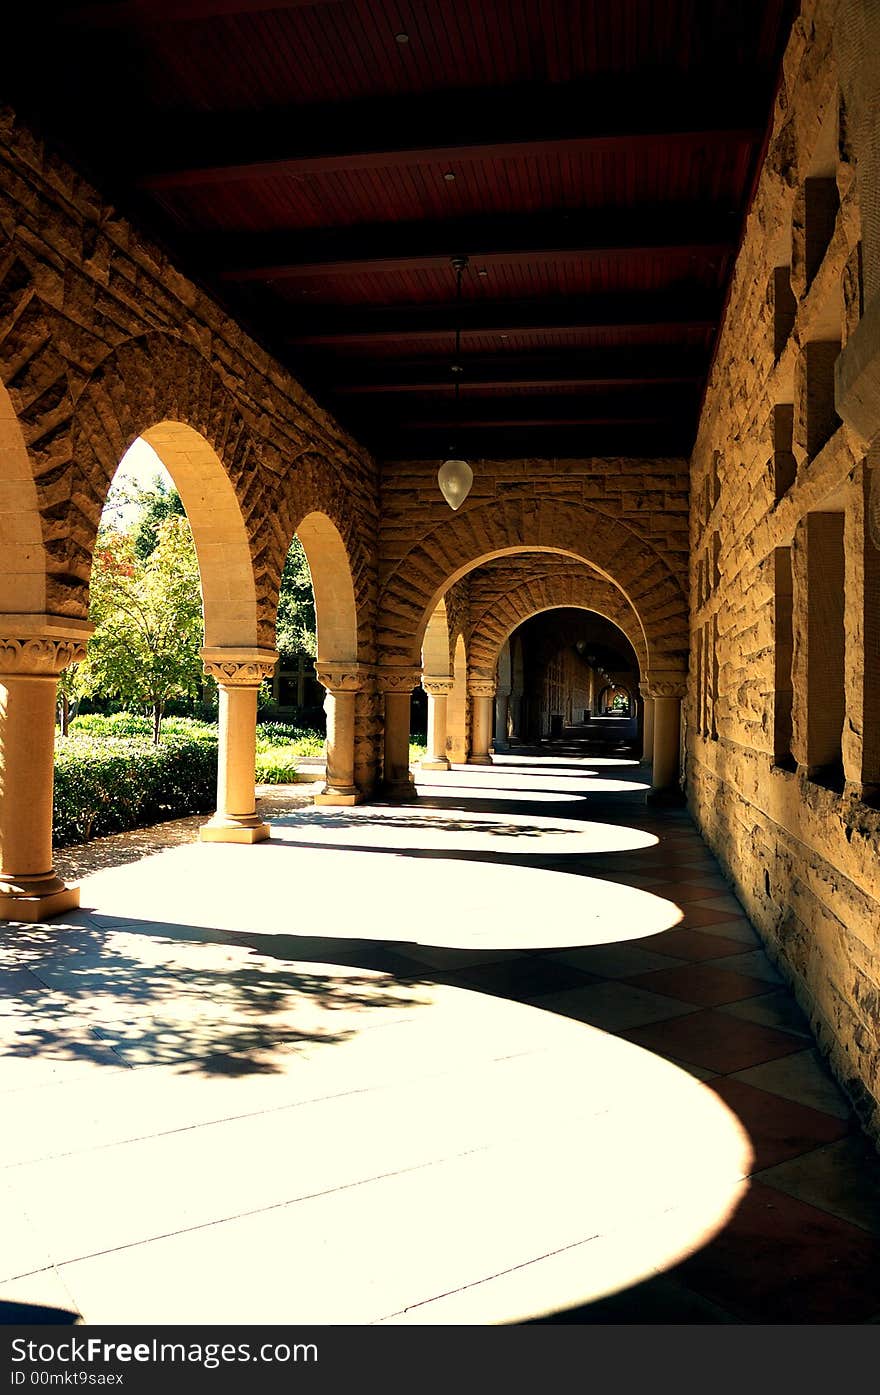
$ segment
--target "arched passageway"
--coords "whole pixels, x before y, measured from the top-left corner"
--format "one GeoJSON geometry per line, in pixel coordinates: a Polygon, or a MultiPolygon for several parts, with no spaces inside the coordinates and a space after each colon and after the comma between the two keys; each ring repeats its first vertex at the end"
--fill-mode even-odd
{"type": "Polygon", "coordinates": [[[327,514],[315,509],[299,521],[296,531],[306,555],[314,589],[316,622],[316,676],[327,692],[324,705],[327,719],[325,751],[326,759],[326,776],[323,788],[315,797],[316,803],[342,806],[356,804],[363,797],[356,783],[356,696],[365,686],[365,670],[359,661],[357,608],[349,558],[339,529],[327,514]]]}

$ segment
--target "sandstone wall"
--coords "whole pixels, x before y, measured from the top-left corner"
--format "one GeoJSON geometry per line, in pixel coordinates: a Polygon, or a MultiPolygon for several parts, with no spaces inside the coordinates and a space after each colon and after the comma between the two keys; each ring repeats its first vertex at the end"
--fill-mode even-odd
{"type": "Polygon", "coordinates": [[[880,820],[877,810],[880,557],[870,538],[867,439],[836,415],[834,373],[865,308],[856,153],[836,70],[834,0],[806,0],[788,46],[769,147],[740,253],[692,461],[691,554],[691,684],[686,716],[687,786],[691,808],[782,971],[793,987],[838,1075],[874,1136],[880,1137],[880,820]]]}

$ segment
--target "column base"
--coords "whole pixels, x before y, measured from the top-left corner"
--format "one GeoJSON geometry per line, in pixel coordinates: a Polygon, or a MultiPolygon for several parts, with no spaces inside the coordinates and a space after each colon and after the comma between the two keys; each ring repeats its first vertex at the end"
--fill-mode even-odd
{"type": "Polygon", "coordinates": [[[468,757],[467,762],[468,764],[481,765],[492,765],[493,763],[491,756],[487,755],[476,756],[472,755],[468,757]]]}
{"type": "Polygon", "coordinates": [[[80,906],[80,886],[67,886],[57,877],[51,876],[32,880],[23,879],[0,889],[0,920],[36,923],[63,912],[76,909],[80,906]]]}
{"type": "Polygon", "coordinates": [[[199,841],[210,843],[225,843],[252,844],[270,839],[271,829],[255,815],[240,821],[217,818],[211,820],[199,830],[199,841]]]}
{"type": "Polygon", "coordinates": [[[339,787],[326,786],[314,795],[314,805],[319,806],[353,806],[363,801],[363,795],[355,787],[339,787]]]}
{"type": "Polygon", "coordinates": [[[381,790],[382,797],[388,800],[397,801],[413,800],[417,798],[417,792],[412,776],[407,780],[395,780],[383,784],[381,790]]]}
{"type": "Polygon", "coordinates": [[[424,758],[420,763],[419,767],[421,770],[434,771],[441,771],[451,769],[451,764],[445,757],[437,760],[424,758]]]}

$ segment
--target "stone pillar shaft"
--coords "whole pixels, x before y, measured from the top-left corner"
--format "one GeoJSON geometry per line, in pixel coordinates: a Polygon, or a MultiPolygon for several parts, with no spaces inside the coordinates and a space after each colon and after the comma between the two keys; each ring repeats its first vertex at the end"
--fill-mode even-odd
{"type": "Polygon", "coordinates": [[[384,785],[387,792],[393,799],[409,799],[415,797],[414,781],[409,766],[410,710],[412,690],[420,680],[420,669],[389,666],[379,666],[378,683],[385,696],[384,741],[384,785]]]}
{"type": "Polygon", "coordinates": [[[496,694],[495,705],[495,725],[494,748],[496,752],[509,749],[508,730],[508,725],[510,702],[510,693],[506,691],[500,691],[496,694]]]}
{"type": "Polygon", "coordinates": [[[675,670],[648,673],[646,702],[651,699],[653,708],[653,750],[651,799],[657,798],[659,802],[676,802],[682,796],[679,785],[680,769],[680,735],[681,703],[686,693],[686,674],[675,670]]]}
{"type": "Polygon", "coordinates": [[[448,698],[455,681],[450,677],[438,677],[430,675],[422,678],[422,685],[428,696],[428,730],[427,734],[428,754],[421,764],[421,769],[432,770],[446,770],[451,768],[446,752],[447,732],[448,698]]]}
{"type": "Polygon", "coordinates": [[[327,664],[319,661],[317,665],[317,678],[327,690],[324,705],[327,717],[325,786],[315,797],[315,804],[347,806],[360,802],[361,796],[354,779],[355,755],[356,697],[366,681],[367,670],[357,663],[343,664],[327,664]]]}
{"type": "Polygon", "coordinates": [[[52,854],[55,713],[58,675],[65,667],[82,659],[91,625],[48,616],[0,617],[0,634],[16,637],[0,639],[0,919],[34,923],[79,905],[79,888],[66,886],[54,873],[52,854]]]}
{"type": "Polygon", "coordinates": [[[201,651],[206,675],[214,677],[219,685],[219,723],[217,809],[213,817],[200,829],[200,840],[208,842],[256,843],[270,837],[270,829],[256,814],[255,777],[257,694],[261,682],[272,675],[277,655],[271,651],[245,650],[219,648],[201,651]]]}
{"type": "Polygon", "coordinates": [[[656,696],[653,701],[655,711],[654,720],[652,788],[656,790],[672,790],[677,787],[679,774],[680,711],[681,698],[669,696],[656,696]]]}
{"type": "Polygon", "coordinates": [[[472,701],[471,750],[467,763],[480,764],[492,764],[489,751],[492,738],[493,720],[493,699],[495,691],[495,681],[476,679],[468,679],[468,691],[472,701]]]}
{"type": "Polygon", "coordinates": [[[645,685],[640,685],[640,689],[643,699],[643,739],[641,759],[643,763],[650,763],[653,759],[654,725],[654,701],[645,685]]]}

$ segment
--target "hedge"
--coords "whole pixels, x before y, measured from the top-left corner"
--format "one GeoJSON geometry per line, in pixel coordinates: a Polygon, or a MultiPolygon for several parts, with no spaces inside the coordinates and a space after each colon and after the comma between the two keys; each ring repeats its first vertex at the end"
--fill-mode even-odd
{"type": "Polygon", "coordinates": [[[217,745],[203,735],[169,735],[156,747],[149,738],[75,734],[56,741],[53,834],[56,845],[87,841],[89,838],[119,832],[191,814],[212,811],[216,803],[217,745]]]}

